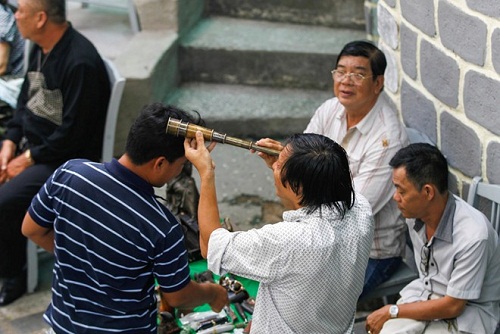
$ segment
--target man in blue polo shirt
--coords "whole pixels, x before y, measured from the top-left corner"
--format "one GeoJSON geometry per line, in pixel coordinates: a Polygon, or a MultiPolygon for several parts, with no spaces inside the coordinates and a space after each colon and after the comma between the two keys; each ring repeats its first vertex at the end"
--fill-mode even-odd
{"type": "Polygon", "coordinates": [[[43,317],[56,333],[156,333],[157,303],[155,296],[155,279],[159,284],[163,298],[172,307],[190,308],[207,302],[216,311],[220,311],[227,302],[226,290],[218,284],[199,284],[190,280],[187,253],[184,245],[182,229],[169,210],[157,201],[153,187],[160,187],[180,173],[185,162],[183,139],[166,133],[165,129],[169,116],[196,124],[198,122],[181,110],[159,104],[152,104],[144,108],[132,126],[128,135],[125,154],[109,163],[101,164],[82,159],[69,161],[56,170],[33,200],[23,223],[23,234],[48,251],[54,252],[55,260],[51,303],[43,317]]]}

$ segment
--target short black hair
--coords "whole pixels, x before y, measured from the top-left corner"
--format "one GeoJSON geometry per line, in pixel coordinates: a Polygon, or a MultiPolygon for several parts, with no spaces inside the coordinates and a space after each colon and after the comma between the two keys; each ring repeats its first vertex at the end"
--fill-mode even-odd
{"type": "Polygon", "coordinates": [[[387,65],[386,57],[382,51],[376,46],[372,43],[368,41],[359,40],[347,43],[343,48],[337,58],[336,62],[335,67],[337,67],[340,60],[343,56],[349,56],[364,57],[369,59],[372,72],[374,81],[378,75],[384,75],[387,65]]]}
{"type": "Polygon", "coordinates": [[[440,193],[445,193],[448,189],[448,165],[446,159],[439,149],[432,145],[425,143],[414,143],[399,150],[389,163],[392,168],[397,168],[404,167],[409,181],[420,191],[425,184],[431,184],[435,185],[440,193]]]}
{"type": "Polygon", "coordinates": [[[31,0],[38,2],[40,7],[39,8],[46,13],[49,20],[54,23],[61,24],[66,22],[66,0],[31,0]]]}
{"type": "Polygon", "coordinates": [[[185,155],[184,146],[184,137],[178,137],[167,133],[166,128],[169,117],[175,118],[183,121],[198,125],[203,125],[203,121],[200,116],[196,111],[193,112],[194,116],[179,108],[169,105],[164,105],[160,103],[154,103],[144,107],[132,125],[127,138],[126,147],[126,153],[134,164],[141,165],[155,158],[162,156],[166,158],[170,163],[185,155]]]}
{"type": "Polygon", "coordinates": [[[281,181],[284,187],[290,186],[293,191],[301,196],[299,204],[307,208],[309,214],[325,205],[331,208],[335,207],[342,217],[354,206],[355,196],[347,155],[344,149],[333,140],[322,135],[310,133],[294,134],[287,140],[285,148],[291,153],[281,169],[281,181]]]}

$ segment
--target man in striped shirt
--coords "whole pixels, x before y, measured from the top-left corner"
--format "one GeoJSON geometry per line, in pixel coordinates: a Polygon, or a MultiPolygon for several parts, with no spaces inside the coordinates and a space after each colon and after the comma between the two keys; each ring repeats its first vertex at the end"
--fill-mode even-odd
{"type": "Polygon", "coordinates": [[[69,161],[56,170],[33,200],[23,223],[23,234],[48,251],[54,252],[55,260],[51,303],[43,317],[56,333],[156,333],[157,315],[157,301],[155,297],[155,280],[161,289],[162,297],[173,307],[190,308],[207,302],[217,312],[227,303],[227,295],[224,288],[216,284],[199,284],[190,280],[187,253],[184,245],[182,229],[174,217],[156,198],[153,187],[160,187],[180,173],[185,162],[183,140],[165,132],[168,117],[172,117],[196,124],[195,120],[182,110],[159,104],[153,104],[144,108],[132,126],[128,135],[125,154],[109,163],[101,164],[82,159],[69,161]]]}

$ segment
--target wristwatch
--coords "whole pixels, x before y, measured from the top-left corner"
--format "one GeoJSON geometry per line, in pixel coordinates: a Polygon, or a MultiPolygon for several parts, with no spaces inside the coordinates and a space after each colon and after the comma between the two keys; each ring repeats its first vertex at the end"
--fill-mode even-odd
{"type": "Polygon", "coordinates": [[[399,310],[398,306],[396,305],[391,305],[389,311],[391,318],[397,318],[399,310]]]}

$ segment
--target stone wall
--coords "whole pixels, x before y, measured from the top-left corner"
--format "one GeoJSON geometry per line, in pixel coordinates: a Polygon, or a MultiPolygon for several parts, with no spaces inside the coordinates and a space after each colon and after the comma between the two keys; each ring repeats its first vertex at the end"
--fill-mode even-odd
{"type": "Polygon", "coordinates": [[[115,138],[114,155],[119,156],[123,153],[129,128],[143,106],[149,103],[164,100],[168,92],[175,88],[179,84],[178,61],[178,39],[197,22],[203,14],[205,5],[204,0],[134,0],[137,10],[142,30],[131,38],[125,51],[115,61],[120,72],[127,80],[120,105],[119,120],[116,130],[115,138]]]}
{"type": "Polygon", "coordinates": [[[425,133],[437,144],[449,161],[450,169],[456,180],[456,190],[466,196],[472,176],[479,175],[491,183],[500,183],[500,6],[498,0],[372,0],[365,2],[365,14],[369,36],[377,42],[388,58],[388,69],[386,73],[386,91],[397,107],[404,123],[425,133]]]}

